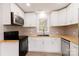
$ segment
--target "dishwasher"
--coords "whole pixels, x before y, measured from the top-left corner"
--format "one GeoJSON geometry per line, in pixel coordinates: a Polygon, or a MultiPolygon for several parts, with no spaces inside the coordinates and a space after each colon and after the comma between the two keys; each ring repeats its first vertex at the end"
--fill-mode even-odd
{"type": "Polygon", "coordinates": [[[62,55],[65,56],[70,56],[70,41],[66,40],[67,39],[62,38],[61,43],[61,47],[62,55]]]}

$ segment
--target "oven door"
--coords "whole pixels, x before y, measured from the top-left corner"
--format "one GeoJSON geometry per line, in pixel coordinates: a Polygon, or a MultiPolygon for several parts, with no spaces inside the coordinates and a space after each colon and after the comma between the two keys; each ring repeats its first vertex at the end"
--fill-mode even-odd
{"type": "Polygon", "coordinates": [[[19,56],[25,56],[27,54],[28,50],[28,37],[24,38],[19,40],[19,56]]]}

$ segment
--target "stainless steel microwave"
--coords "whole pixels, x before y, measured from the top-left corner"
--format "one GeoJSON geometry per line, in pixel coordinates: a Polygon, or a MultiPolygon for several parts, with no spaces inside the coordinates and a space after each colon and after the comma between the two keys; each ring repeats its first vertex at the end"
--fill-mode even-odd
{"type": "Polygon", "coordinates": [[[24,25],[24,19],[20,16],[13,13],[15,12],[11,12],[11,24],[14,25],[24,25]]]}

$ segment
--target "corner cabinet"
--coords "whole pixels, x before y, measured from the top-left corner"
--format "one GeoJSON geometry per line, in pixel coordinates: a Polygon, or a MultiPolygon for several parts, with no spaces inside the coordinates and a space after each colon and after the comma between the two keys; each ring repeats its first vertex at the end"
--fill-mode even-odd
{"type": "Polygon", "coordinates": [[[36,13],[25,13],[24,18],[24,27],[36,27],[37,25],[37,18],[36,13]]]}
{"type": "Polygon", "coordinates": [[[79,4],[75,3],[70,4],[68,7],[67,7],[61,10],[57,11],[53,11],[50,15],[50,26],[63,26],[75,24],[78,24],[79,14],[79,4]]]}
{"type": "Polygon", "coordinates": [[[23,19],[24,17],[24,12],[14,3],[3,3],[2,6],[2,15],[3,21],[3,25],[10,25],[11,23],[11,14],[9,13],[13,12],[18,15],[22,17],[23,19]]]}
{"type": "Polygon", "coordinates": [[[50,26],[61,26],[66,25],[67,20],[66,22],[67,18],[67,9],[65,7],[65,9],[57,11],[52,12],[50,15],[50,26]]]}
{"type": "Polygon", "coordinates": [[[67,23],[68,25],[73,24],[78,24],[79,14],[78,16],[79,10],[78,12],[79,8],[78,10],[79,6],[79,4],[76,4],[74,3],[70,5],[67,7],[67,23]]]}

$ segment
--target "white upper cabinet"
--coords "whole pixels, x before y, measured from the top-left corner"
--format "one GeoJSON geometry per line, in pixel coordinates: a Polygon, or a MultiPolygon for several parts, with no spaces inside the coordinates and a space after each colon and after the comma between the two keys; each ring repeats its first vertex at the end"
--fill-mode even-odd
{"type": "Polygon", "coordinates": [[[65,9],[67,8],[63,9],[59,11],[58,12],[58,25],[61,26],[66,25],[67,19],[67,9],[65,9]]]}
{"type": "Polygon", "coordinates": [[[50,26],[61,26],[66,25],[67,19],[67,9],[66,8],[64,9],[59,11],[55,11],[51,13],[50,18],[50,26]]]}
{"type": "Polygon", "coordinates": [[[1,15],[3,22],[4,25],[8,24],[6,25],[11,24],[11,20],[10,13],[10,4],[9,3],[5,3],[1,5],[2,7],[2,12],[1,10],[2,15],[1,15]]]}
{"type": "Polygon", "coordinates": [[[8,25],[11,24],[11,12],[14,12],[14,14],[18,15],[23,18],[24,18],[24,13],[16,4],[12,3],[11,4],[9,3],[3,3],[2,6],[2,13],[3,23],[4,25],[8,25]]]}
{"type": "Polygon", "coordinates": [[[67,7],[67,23],[68,25],[73,24],[77,24],[78,22],[78,7],[79,9],[78,4],[74,4],[74,3],[70,5],[67,7]]]}
{"type": "Polygon", "coordinates": [[[54,26],[58,25],[58,12],[52,12],[50,15],[49,23],[50,21],[49,25],[50,23],[50,26],[54,26]]]}
{"type": "Polygon", "coordinates": [[[24,27],[36,27],[37,25],[37,17],[35,13],[25,13],[24,18],[24,27]]]}
{"type": "Polygon", "coordinates": [[[55,11],[51,13],[50,18],[50,26],[62,26],[66,25],[77,24],[78,22],[78,18],[79,8],[79,4],[75,3],[77,4],[73,3],[68,6],[68,7],[61,10],[55,12],[55,11]]]}
{"type": "Polygon", "coordinates": [[[24,11],[23,13],[22,9],[20,9],[17,5],[12,3],[11,5],[10,3],[11,8],[11,12],[13,12],[17,15],[18,15],[23,18],[24,18],[24,11]]]}
{"type": "Polygon", "coordinates": [[[3,21],[2,23],[3,19],[3,15],[2,17],[3,13],[2,10],[3,12],[2,4],[0,4],[0,40],[3,40],[4,38],[3,27],[3,21]]]}

